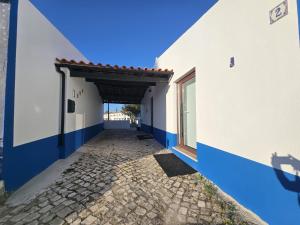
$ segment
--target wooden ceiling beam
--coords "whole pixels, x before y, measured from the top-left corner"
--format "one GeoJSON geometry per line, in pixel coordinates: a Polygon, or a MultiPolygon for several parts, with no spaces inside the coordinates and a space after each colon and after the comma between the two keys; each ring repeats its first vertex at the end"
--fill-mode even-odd
{"type": "Polygon", "coordinates": [[[87,72],[87,71],[96,72],[112,73],[125,74],[139,74],[144,73],[142,74],[156,75],[161,76],[159,75],[166,76],[171,76],[173,75],[173,71],[167,70],[162,70],[142,69],[144,68],[136,69],[138,68],[134,69],[127,68],[125,69],[121,67],[116,68],[114,67],[100,67],[96,65],[75,65],[60,63],[61,64],[57,64],[57,66],[62,67],[66,67],[70,69],[71,70],[79,70],[87,72]]]}
{"type": "Polygon", "coordinates": [[[83,77],[87,79],[95,79],[98,81],[113,81],[132,82],[141,82],[145,83],[149,82],[156,83],[166,83],[169,81],[169,77],[149,76],[143,75],[139,75],[125,74],[127,75],[121,74],[114,74],[116,73],[110,74],[99,72],[80,72],[75,70],[71,70],[71,77],[83,77]]]}
{"type": "Polygon", "coordinates": [[[131,87],[135,86],[142,87],[142,86],[147,87],[152,86],[156,86],[156,83],[154,82],[137,82],[119,81],[113,81],[113,82],[109,80],[104,80],[94,79],[86,78],[87,83],[88,82],[92,82],[103,85],[111,85],[120,87],[124,86],[125,87],[131,87]]]}

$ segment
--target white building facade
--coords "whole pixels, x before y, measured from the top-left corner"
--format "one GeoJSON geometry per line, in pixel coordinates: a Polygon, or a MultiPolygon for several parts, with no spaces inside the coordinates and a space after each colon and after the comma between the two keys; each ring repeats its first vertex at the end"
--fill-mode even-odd
{"type": "MultiPolygon", "coordinates": [[[[110,67],[105,69],[124,72],[121,77],[125,83],[124,71],[129,73],[140,71],[141,78],[150,83],[151,79],[156,79],[155,85],[146,86],[138,96],[131,95],[129,100],[136,101],[142,99],[141,116],[141,129],[147,132],[152,132],[157,141],[170,150],[186,163],[207,177],[222,189],[270,224],[281,225],[295,225],[299,223],[300,182],[300,87],[299,0],[220,0],[156,60],[158,68],[173,69],[172,73],[165,71],[164,78],[154,75],[163,72],[158,70],[134,70],[128,68],[110,67]]],[[[27,0],[16,0],[11,2],[5,96],[3,177],[7,191],[15,190],[57,160],[68,156],[91,138],[103,130],[103,104],[105,100],[95,85],[84,78],[71,76],[71,67],[91,67],[95,70],[105,67],[79,62],[88,60],[27,0]],[[67,67],[63,67],[65,60],[60,60],[60,67],[55,67],[56,58],[72,59],[67,67]]],[[[110,114],[110,119],[123,117],[119,115],[110,114]]],[[[119,96],[119,100],[125,102],[124,96],[119,96]]],[[[138,76],[126,74],[133,79],[138,76]]],[[[134,90],[123,86],[123,90],[134,90]]]]}
{"type": "Polygon", "coordinates": [[[3,165],[3,177],[6,191],[13,191],[46,168],[58,159],[67,157],[84,143],[103,129],[103,105],[97,89],[92,83],[88,83],[82,78],[71,78],[68,70],[64,69],[64,82],[61,74],[57,71],[54,64],[56,58],[69,58],[86,61],[86,59],[34,6],[29,0],[10,1],[11,6],[10,16],[7,69],[5,97],[5,102],[3,165]],[[72,100],[76,105],[74,112],[70,113],[63,109],[68,109],[67,99],[72,100]],[[62,90],[63,81],[66,89],[62,90]],[[66,101],[61,101],[63,96],[66,101]]]}
{"type": "Polygon", "coordinates": [[[108,113],[104,113],[104,120],[109,120],[107,119],[112,120],[130,120],[130,117],[129,116],[124,114],[121,112],[110,112],[108,113]]]}
{"type": "Polygon", "coordinates": [[[152,87],[145,95],[142,106],[142,128],[146,131],[150,131],[151,123],[151,107],[153,112],[153,132],[156,139],[184,161],[216,183],[222,189],[270,224],[298,224],[300,220],[299,206],[300,198],[299,168],[300,156],[300,56],[299,33],[299,1],[295,0],[284,1],[280,0],[265,1],[255,0],[223,0],[218,2],[198,21],[157,59],[157,67],[173,69],[174,74],[168,85],[152,87]]]}

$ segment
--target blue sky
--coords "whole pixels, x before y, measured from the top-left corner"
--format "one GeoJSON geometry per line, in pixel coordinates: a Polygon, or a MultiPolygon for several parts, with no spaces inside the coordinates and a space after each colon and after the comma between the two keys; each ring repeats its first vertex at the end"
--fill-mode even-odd
{"type": "Polygon", "coordinates": [[[91,62],[99,63],[125,65],[130,66],[153,67],[156,57],[160,56],[168,47],[194,23],[217,1],[215,0],[109,0],[30,0],[91,62]]]}

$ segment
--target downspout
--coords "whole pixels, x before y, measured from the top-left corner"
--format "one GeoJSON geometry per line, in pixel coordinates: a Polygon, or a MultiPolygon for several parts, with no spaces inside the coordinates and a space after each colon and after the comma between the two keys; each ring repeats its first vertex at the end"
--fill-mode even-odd
{"type": "MultiPolygon", "coordinates": [[[[56,71],[61,74],[61,116],[60,125],[59,142],[59,146],[62,147],[65,145],[64,135],[65,127],[65,85],[66,75],[64,71],[63,70],[62,71],[60,66],[56,65],[56,71]]],[[[62,157],[61,155],[61,151],[60,153],[60,157],[62,157]]]]}

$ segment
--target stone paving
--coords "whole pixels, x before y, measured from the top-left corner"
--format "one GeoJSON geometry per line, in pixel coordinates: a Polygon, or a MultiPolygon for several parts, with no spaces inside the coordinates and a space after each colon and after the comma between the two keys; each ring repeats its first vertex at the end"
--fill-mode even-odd
{"type": "Polygon", "coordinates": [[[154,140],[137,140],[135,131],[105,131],[84,146],[86,150],[79,159],[64,172],[62,179],[58,180],[29,203],[11,207],[6,204],[0,207],[0,224],[18,224],[29,224],[33,225],[40,224],[58,225],[69,224],[76,225],[80,224],[84,225],[99,224],[109,225],[120,224],[164,224],[168,225],[187,224],[255,224],[248,221],[238,213],[234,204],[224,201],[216,192],[215,188],[207,180],[197,173],[193,174],[173,177],[167,177],[153,156],[153,154],[160,154],[168,152],[154,140]]]}

